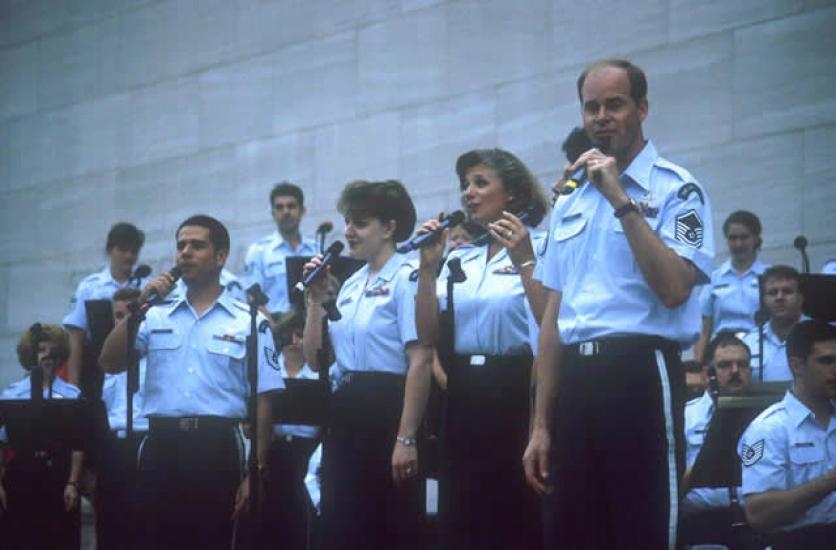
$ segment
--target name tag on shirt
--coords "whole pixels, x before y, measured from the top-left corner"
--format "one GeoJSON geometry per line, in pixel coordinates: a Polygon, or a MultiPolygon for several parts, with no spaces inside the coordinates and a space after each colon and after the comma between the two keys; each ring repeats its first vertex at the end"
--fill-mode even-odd
{"type": "Polygon", "coordinates": [[[798,442],[794,444],[794,447],[802,448],[815,447],[815,443],[813,442],[798,442]]]}
{"type": "Polygon", "coordinates": [[[155,329],[151,329],[150,333],[153,334],[164,334],[173,333],[173,329],[171,328],[159,328],[155,329]]]}
{"type": "Polygon", "coordinates": [[[377,287],[379,288],[370,289],[365,292],[365,297],[372,297],[387,296],[391,293],[389,287],[377,287]]]}

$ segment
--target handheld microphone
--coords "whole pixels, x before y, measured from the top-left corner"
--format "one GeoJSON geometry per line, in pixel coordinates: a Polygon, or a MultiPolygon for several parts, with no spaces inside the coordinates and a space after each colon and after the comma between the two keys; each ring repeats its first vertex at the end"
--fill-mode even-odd
{"type": "MultiPolygon", "coordinates": [[[[517,214],[517,218],[524,224],[528,219],[534,215],[536,209],[530,206],[521,212],[517,214]]],[[[491,238],[490,233],[491,232],[487,231],[471,243],[471,244],[475,246],[482,246],[488,243],[491,238]]]]}
{"type": "Polygon", "coordinates": [[[151,273],[151,268],[146,264],[142,264],[137,266],[130,278],[139,280],[148,277],[151,273]]]}
{"type": "Polygon", "coordinates": [[[420,248],[438,236],[445,229],[454,227],[464,221],[465,216],[461,209],[453,212],[442,220],[439,225],[435,230],[415,236],[404,244],[397,248],[397,252],[402,253],[407,253],[420,248]]]}
{"type": "MultiPolygon", "coordinates": [[[[156,291],[151,291],[142,306],[147,308],[156,305],[162,301],[163,297],[159,295],[156,291]]],[[[168,273],[173,277],[175,284],[182,274],[182,270],[179,266],[175,266],[168,273]]]]}
{"type": "Polygon", "coordinates": [[[298,292],[302,292],[305,288],[309,287],[325,268],[334,262],[344,248],[344,244],[340,241],[335,241],[327,249],[319,266],[313,270],[299,282],[295,285],[294,289],[298,292]]]}
{"type": "Polygon", "coordinates": [[[258,283],[255,283],[249,287],[245,291],[248,299],[248,303],[257,307],[265,305],[269,302],[269,298],[265,295],[258,283]]]}
{"type": "Polygon", "coordinates": [[[461,266],[461,259],[458,257],[454,257],[447,261],[447,265],[449,270],[450,277],[454,283],[458,283],[466,281],[467,279],[466,275],[463,270],[461,266]]]}
{"type": "MultiPolygon", "coordinates": [[[[566,183],[561,190],[561,195],[568,195],[575,191],[586,178],[587,180],[587,171],[586,164],[580,168],[571,176],[567,179],[566,183]]],[[[607,149],[609,148],[609,139],[599,138],[597,140],[591,143],[591,148],[598,148],[602,153],[606,154],[607,149]]]]}

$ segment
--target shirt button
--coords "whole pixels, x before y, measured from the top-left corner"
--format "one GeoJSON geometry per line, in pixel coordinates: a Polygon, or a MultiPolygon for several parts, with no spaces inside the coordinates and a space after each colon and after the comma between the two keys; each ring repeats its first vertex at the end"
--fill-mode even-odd
{"type": "Polygon", "coordinates": [[[187,372],[191,374],[195,372],[195,368],[191,367],[187,369],[187,372]]]}

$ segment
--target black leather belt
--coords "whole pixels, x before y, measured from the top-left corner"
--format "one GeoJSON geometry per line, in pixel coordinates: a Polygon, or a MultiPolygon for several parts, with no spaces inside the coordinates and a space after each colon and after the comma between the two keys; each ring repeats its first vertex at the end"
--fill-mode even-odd
{"type": "Polygon", "coordinates": [[[224,431],[234,427],[238,424],[239,420],[237,419],[213,416],[192,416],[188,417],[149,417],[149,432],[153,435],[176,434],[201,433],[224,431]]]}
{"type": "Polygon", "coordinates": [[[639,335],[635,336],[616,337],[593,340],[567,345],[564,351],[585,357],[631,353],[644,350],[681,351],[680,345],[676,342],[656,336],[639,335]]]}

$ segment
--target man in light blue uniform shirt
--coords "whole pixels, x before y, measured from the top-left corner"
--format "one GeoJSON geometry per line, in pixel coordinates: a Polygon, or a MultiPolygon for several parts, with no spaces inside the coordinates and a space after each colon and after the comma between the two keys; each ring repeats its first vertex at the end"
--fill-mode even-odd
{"type": "MultiPolygon", "coordinates": [[[[69,380],[86,392],[90,390],[91,382],[85,379],[82,383],[81,374],[85,341],[89,336],[85,303],[90,300],[109,300],[118,289],[130,286],[140,288],[148,282],[147,277],[139,280],[133,278],[133,269],[145,240],[144,233],[132,224],[121,222],[112,226],[107,236],[106,251],[108,258],[108,265],[99,272],[89,275],[80,282],[72,299],[70,310],[62,321],[70,336],[70,356],[68,362],[69,380]]],[[[100,381],[93,385],[97,390],[100,386],[100,381]]]]}
{"type": "Polygon", "coordinates": [[[820,320],[807,320],[794,326],[787,340],[787,351],[794,380],[793,385],[782,401],[769,407],[752,422],[740,440],[739,451],[742,467],[742,488],[747,519],[754,529],[765,533],[774,550],[793,549],[832,549],[836,536],[836,328],[820,320]]]}
{"type": "Polygon", "coordinates": [[[792,267],[779,265],[767,269],[760,280],[763,287],[763,306],[770,317],[761,330],[755,329],[744,336],[743,340],[749,347],[753,355],[754,380],[759,381],[788,381],[792,379],[786,351],[786,339],[793,326],[806,317],[802,316],[803,296],[800,289],[800,274],[792,267]]]}
{"type": "Polygon", "coordinates": [[[607,60],[590,65],[577,80],[585,130],[596,147],[582,154],[571,168],[582,183],[553,213],[542,283],[549,291],[538,345],[536,414],[524,463],[529,484],[555,501],[545,527],[552,547],[619,547],[672,548],[676,540],[678,481],[684,469],[684,382],[679,350],[694,343],[700,331],[699,286],[709,281],[714,253],[713,223],[709,198],[690,172],[660,157],[652,143],[644,138],[641,125],[648,112],[647,81],[640,68],[624,60],[607,60]]]}
{"type": "MultiPolygon", "coordinates": [[[[704,371],[714,370],[715,380],[702,396],[687,403],[685,408],[686,470],[684,485],[688,486],[691,470],[698,458],[715,411],[717,397],[738,394],[747,390],[752,380],[749,349],[741,340],[729,333],[721,333],[711,341],[708,348],[709,364],[704,371]]],[[[679,545],[712,544],[723,544],[732,549],[736,547],[736,534],[731,530],[737,514],[742,514],[742,509],[732,509],[731,492],[730,488],[715,488],[699,487],[690,489],[683,499],[680,523],[679,545]]]]}
{"type": "MultiPolygon", "coordinates": [[[[149,435],[141,445],[137,477],[138,543],[142,547],[177,547],[228,548],[232,540],[232,511],[242,512],[249,498],[248,479],[241,480],[243,451],[237,430],[238,423],[247,416],[247,403],[250,393],[246,364],[246,341],[250,328],[249,306],[231,298],[218,281],[230,247],[228,231],[218,220],[200,214],[184,221],[177,230],[177,263],[188,288],[186,295],[150,308],[137,333],[136,351],[147,358],[143,412],[149,419],[149,435]]],[[[273,367],[277,361],[275,345],[261,315],[257,326],[265,326],[257,333],[258,390],[256,443],[259,469],[266,473],[272,417],[271,401],[266,392],[284,387],[281,378],[273,367]]],[[[99,363],[110,372],[123,371],[126,358],[126,321],[119,323],[105,341],[99,363]]],[[[152,280],[144,290],[140,302],[155,294],[163,297],[175,286],[171,273],[165,273],[152,280]]]]}
{"type": "Polygon", "coordinates": [[[317,245],[313,240],[303,238],[299,230],[301,220],[305,213],[304,196],[301,188],[291,183],[284,182],[275,185],[270,194],[272,215],[277,227],[276,232],[256,242],[249,247],[245,261],[245,270],[242,280],[246,289],[257,282],[269,299],[266,310],[272,313],[288,311],[291,307],[287,291],[286,257],[291,256],[313,256],[319,252],[317,245]]]}

